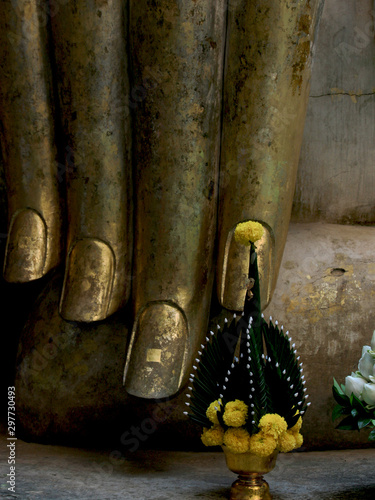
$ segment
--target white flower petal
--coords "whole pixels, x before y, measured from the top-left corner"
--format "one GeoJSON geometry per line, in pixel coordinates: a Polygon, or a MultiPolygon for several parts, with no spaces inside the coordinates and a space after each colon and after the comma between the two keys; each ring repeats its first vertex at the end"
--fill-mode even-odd
{"type": "Polygon", "coordinates": [[[347,376],[345,380],[345,393],[349,398],[353,392],[355,394],[354,395],[360,399],[362,399],[361,395],[364,385],[366,385],[366,380],[360,377],[347,376]]]}
{"type": "Polygon", "coordinates": [[[369,375],[373,375],[374,363],[375,361],[369,352],[365,352],[361,359],[359,360],[358,369],[362,376],[369,380],[369,375]]]}
{"type": "Polygon", "coordinates": [[[363,357],[365,353],[369,351],[370,349],[371,351],[371,347],[369,346],[363,346],[362,351],[362,356],[360,357],[363,357]]]}
{"type": "Polygon", "coordinates": [[[375,330],[374,330],[371,342],[371,348],[374,352],[375,350],[375,330]]]}
{"type": "Polygon", "coordinates": [[[363,400],[368,404],[374,406],[375,404],[375,384],[373,383],[369,383],[364,385],[362,396],[363,396],[363,400]]]}

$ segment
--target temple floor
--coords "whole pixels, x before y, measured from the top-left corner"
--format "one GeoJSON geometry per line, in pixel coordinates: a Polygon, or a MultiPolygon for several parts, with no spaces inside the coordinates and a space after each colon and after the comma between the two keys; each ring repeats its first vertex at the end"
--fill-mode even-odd
{"type": "MultiPolygon", "coordinates": [[[[9,471],[7,440],[2,436],[1,441],[0,465],[1,475],[0,498],[30,500],[78,499],[97,500],[130,499],[144,500],[195,499],[228,499],[230,486],[236,477],[226,467],[223,453],[218,452],[137,451],[128,454],[126,458],[118,459],[115,450],[96,451],[57,446],[28,443],[18,440],[16,446],[16,484],[15,493],[9,492],[6,482],[9,471]]],[[[375,449],[351,450],[291,453],[279,456],[276,467],[266,478],[269,484],[273,500],[301,499],[308,500],[369,500],[375,498],[375,477],[373,473],[375,458],[375,449]]]]}

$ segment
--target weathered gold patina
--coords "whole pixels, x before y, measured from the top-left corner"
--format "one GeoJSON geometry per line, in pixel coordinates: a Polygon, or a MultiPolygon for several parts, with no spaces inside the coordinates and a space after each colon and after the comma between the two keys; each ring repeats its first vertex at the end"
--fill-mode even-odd
{"type": "Polygon", "coordinates": [[[16,282],[26,282],[40,278],[60,262],[62,253],[61,236],[62,220],[59,197],[56,154],[51,71],[46,51],[48,40],[46,25],[37,4],[34,0],[21,0],[14,2],[8,1],[1,2],[0,23],[0,56],[1,74],[0,91],[1,145],[8,189],[8,207],[9,217],[7,245],[4,266],[4,276],[7,281],[16,282]]]}
{"type": "Polygon", "coordinates": [[[314,32],[322,5],[320,1],[303,1],[267,0],[260,2],[240,0],[232,2],[228,18],[226,65],[224,87],[222,149],[220,170],[219,241],[218,271],[217,275],[218,295],[223,306],[232,309],[241,310],[243,306],[243,294],[239,292],[238,282],[246,286],[249,253],[233,240],[233,230],[238,223],[249,219],[261,222],[265,228],[265,234],[259,246],[259,261],[262,307],[267,307],[275,286],[288,228],[305,118],[309,88],[311,64],[311,50],[314,40],[314,32]]]}
{"type": "Polygon", "coordinates": [[[60,305],[60,310],[63,317],[70,320],[89,321],[103,320],[126,303],[130,295],[132,250],[133,241],[132,198],[132,184],[130,148],[130,113],[125,113],[129,87],[127,69],[127,14],[126,3],[120,0],[101,1],[75,0],[61,5],[58,13],[51,18],[54,48],[57,65],[58,87],[62,119],[68,147],[72,153],[72,163],[67,165],[67,215],[68,221],[66,270],[60,305]]]}
{"type": "Polygon", "coordinates": [[[1,6],[1,100],[2,145],[7,175],[9,202],[9,231],[4,272],[7,281],[27,281],[41,277],[60,262],[61,249],[65,250],[66,263],[59,310],[64,319],[85,322],[103,320],[120,308],[131,298],[134,322],[127,353],[124,380],[128,393],[145,398],[167,397],[179,391],[187,379],[194,355],[205,336],[215,275],[215,240],[218,248],[217,289],[220,303],[228,309],[241,310],[247,285],[248,251],[233,241],[235,224],[249,219],[261,222],[266,229],[258,247],[263,307],[267,305],[275,285],[287,232],[307,101],[314,29],[323,0],[266,0],[262,2],[239,0],[150,1],[142,0],[73,0],[57,3],[56,11],[45,11],[37,0],[2,1],[1,6]],[[61,228],[66,204],[66,242],[61,246],[61,228]],[[57,153],[66,155],[65,163],[57,153]]]}
{"type": "Polygon", "coordinates": [[[150,73],[157,75],[157,80],[135,111],[134,159],[136,192],[135,261],[134,271],[135,276],[133,296],[135,321],[125,371],[125,386],[130,393],[145,397],[164,397],[177,392],[188,375],[192,358],[198,349],[207,326],[213,279],[213,255],[216,225],[217,199],[217,183],[219,168],[221,100],[225,34],[225,2],[206,0],[195,2],[178,2],[167,0],[151,3],[144,0],[130,1],[130,24],[131,56],[134,88],[139,88],[150,73]],[[163,348],[161,363],[147,362],[146,351],[151,348],[163,348]]]}

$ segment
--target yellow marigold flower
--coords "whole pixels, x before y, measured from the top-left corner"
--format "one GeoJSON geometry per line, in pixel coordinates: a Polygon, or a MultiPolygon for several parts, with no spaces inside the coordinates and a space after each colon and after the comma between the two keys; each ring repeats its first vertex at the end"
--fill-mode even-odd
{"type": "Polygon", "coordinates": [[[248,221],[237,224],[234,234],[235,241],[248,247],[252,241],[254,243],[258,240],[263,236],[264,228],[260,223],[253,221],[248,221]]]}
{"type": "Polygon", "coordinates": [[[297,422],[294,426],[287,430],[297,434],[300,430],[302,426],[302,417],[299,417],[298,421],[297,422]]]}
{"type": "Polygon", "coordinates": [[[226,425],[233,427],[241,427],[246,424],[246,420],[248,413],[248,407],[243,401],[236,399],[235,401],[231,401],[226,404],[224,413],[223,418],[226,425]]]}
{"type": "Polygon", "coordinates": [[[227,446],[228,450],[234,453],[244,453],[249,450],[249,446],[250,436],[247,430],[243,428],[229,428],[225,433],[223,442],[227,446]]]}
{"type": "Polygon", "coordinates": [[[224,430],[221,426],[214,426],[210,429],[204,428],[204,430],[201,436],[202,443],[206,446],[220,446],[223,444],[224,430]]]}
{"type": "Polygon", "coordinates": [[[294,433],[286,432],[280,436],[278,442],[278,449],[282,452],[286,453],[296,448],[296,440],[293,434],[294,433]]]}
{"type": "Polygon", "coordinates": [[[217,416],[217,412],[220,408],[221,399],[215,401],[210,404],[206,411],[206,415],[209,420],[214,424],[218,425],[219,421],[217,416]]]}
{"type": "Polygon", "coordinates": [[[284,418],[277,414],[266,414],[260,419],[259,423],[259,427],[264,434],[268,434],[276,439],[280,436],[287,431],[287,424],[284,418]]]}
{"type": "Polygon", "coordinates": [[[293,433],[293,435],[296,441],[296,445],[295,448],[298,448],[302,446],[303,442],[303,436],[299,433],[293,433]]]}
{"type": "Polygon", "coordinates": [[[270,455],[276,450],[277,442],[275,438],[268,434],[264,434],[262,431],[251,436],[250,441],[249,451],[261,457],[265,457],[270,455]]]}

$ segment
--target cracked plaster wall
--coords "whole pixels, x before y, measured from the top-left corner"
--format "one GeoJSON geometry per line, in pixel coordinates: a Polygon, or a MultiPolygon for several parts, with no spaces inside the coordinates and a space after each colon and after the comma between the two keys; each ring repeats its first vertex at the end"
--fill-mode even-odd
{"type": "Polygon", "coordinates": [[[357,368],[363,345],[369,345],[375,325],[374,307],[375,297],[374,227],[313,223],[301,224],[291,224],[274,296],[265,313],[266,319],[270,315],[288,330],[303,361],[308,393],[312,404],[304,420],[303,433],[307,449],[363,446],[367,443],[367,433],[363,432],[334,430],[339,421],[332,423],[331,416],[335,402],[332,396],[333,376],[341,383],[345,383],[345,377],[357,368]]]}
{"type": "Polygon", "coordinates": [[[375,64],[375,9],[373,0],[326,0],[322,16],[315,52],[309,104],[307,114],[293,209],[293,220],[297,222],[320,221],[339,223],[375,223],[375,217],[375,64]]]}

